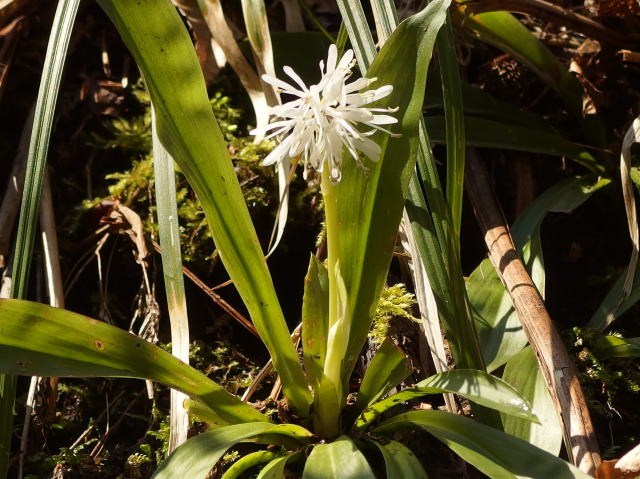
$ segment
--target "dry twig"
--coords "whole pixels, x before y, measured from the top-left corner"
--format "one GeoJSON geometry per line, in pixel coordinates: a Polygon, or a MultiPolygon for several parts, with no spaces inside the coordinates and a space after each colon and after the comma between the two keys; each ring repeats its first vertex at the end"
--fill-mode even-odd
{"type": "Polygon", "coordinates": [[[587,406],[573,362],[566,350],[558,332],[553,324],[542,298],[518,255],[509,231],[489,182],[485,167],[472,151],[467,156],[466,190],[472,204],[476,218],[483,232],[491,261],[510,295],[523,328],[535,353],[555,407],[563,426],[568,453],[571,461],[584,472],[593,475],[600,463],[599,449],[587,406]]]}

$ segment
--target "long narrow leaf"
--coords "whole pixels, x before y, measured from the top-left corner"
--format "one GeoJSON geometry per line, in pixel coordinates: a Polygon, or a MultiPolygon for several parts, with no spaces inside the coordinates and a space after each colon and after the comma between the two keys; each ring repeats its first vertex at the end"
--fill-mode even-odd
{"type": "Polygon", "coordinates": [[[458,394],[483,406],[536,423],[537,419],[531,409],[530,404],[511,386],[502,380],[484,372],[472,370],[457,369],[434,375],[422,381],[411,388],[406,389],[367,408],[358,419],[356,423],[356,428],[363,428],[381,414],[395,406],[411,399],[431,394],[453,393],[458,394]]]}
{"type": "MultiPolygon", "coordinates": [[[[175,174],[173,160],[158,139],[155,126],[155,114],[152,114],[152,127],[155,187],[159,234],[162,251],[162,258],[163,274],[166,293],[171,331],[172,354],[185,363],[189,365],[189,326],[182,268],[178,215],[176,197],[175,174]]],[[[181,393],[172,389],[170,403],[170,426],[169,451],[173,451],[178,445],[186,441],[188,429],[188,415],[182,405],[186,397],[181,393]]]]}
{"type": "Polygon", "coordinates": [[[302,427],[293,425],[275,425],[262,423],[250,422],[248,423],[229,426],[203,433],[190,439],[167,458],[156,471],[152,477],[156,479],[174,479],[178,477],[193,479],[204,479],[211,469],[230,447],[242,441],[265,433],[282,435],[296,439],[306,439],[312,435],[302,427]]]}
{"type": "Polygon", "coordinates": [[[225,421],[232,423],[251,421],[269,421],[266,417],[228,392],[199,372],[158,347],[120,329],[75,313],[23,300],[0,300],[0,328],[3,333],[0,337],[0,372],[22,375],[73,377],[132,377],[152,380],[184,392],[201,400],[225,421]]]}
{"type": "Polygon", "coordinates": [[[460,235],[462,210],[465,156],[465,121],[462,100],[461,84],[453,31],[450,14],[447,12],[447,19],[436,41],[436,46],[441,74],[444,111],[446,127],[447,148],[446,179],[446,197],[450,212],[452,232],[453,254],[460,256],[460,235]]]}
{"type": "Polygon", "coordinates": [[[414,168],[415,154],[418,148],[418,125],[421,115],[428,64],[437,33],[444,21],[449,0],[439,0],[430,3],[424,10],[403,22],[385,44],[366,74],[377,79],[377,85],[392,84],[394,89],[381,106],[398,107],[400,138],[383,137],[381,160],[370,168],[368,175],[364,175],[354,162],[345,162],[342,181],[336,187],[339,221],[343,228],[340,233],[339,259],[349,299],[350,316],[352,321],[347,355],[343,364],[343,371],[351,371],[368,332],[373,311],[386,276],[410,178],[414,168]],[[402,57],[396,54],[402,50],[402,57]]]}
{"type": "Polygon", "coordinates": [[[381,434],[389,433],[400,427],[413,426],[422,428],[435,436],[463,458],[491,478],[582,479],[587,479],[591,477],[568,463],[522,440],[506,434],[468,418],[440,411],[422,410],[399,415],[385,422],[374,431],[381,434]]]}
{"type": "MultiPolygon", "coordinates": [[[[60,0],[57,7],[49,40],[35,108],[34,121],[29,148],[15,249],[11,296],[15,298],[26,298],[33,245],[35,239],[44,173],[57,98],[69,42],[80,0],[60,0]]],[[[0,477],[6,477],[7,465],[13,428],[13,405],[15,397],[16,379],[5,375],[0,375],[0,477]]]]}
{"type": "Polygon", "coordinates": [[[152,99],[157,116],[158,136],[167,150],[180,166],[201,202],[223,263],[241,296],[260,335],[267,347],[282,381],[285,394],[298,414],[306,416],[311,399],[302,370],[277,298],[269,272],[243,197],[221,132],[211,113],[203,80],[188,33],[177,13],[170,4],[162,0],[99,0],[100,4],[111,18],[140,67],[152,99]]]}

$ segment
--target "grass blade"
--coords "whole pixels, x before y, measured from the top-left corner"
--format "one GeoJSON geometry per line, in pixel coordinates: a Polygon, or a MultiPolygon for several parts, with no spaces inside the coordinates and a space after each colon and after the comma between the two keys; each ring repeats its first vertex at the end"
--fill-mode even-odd
{"type": "Polygon", "coordinates": [[[465,145],[465,123],[460,76],[450,15],[448,12],[445,23],[436,41],[436,49],[438,57],[442,82],[443,103],[446,128],[447,147],[446,152],[446,197],[450,213],[452,234],[451,238],[455,256],[460,257],[460,238],[462,207],[464,188],[465,145]]]}
{"type": "MultiPolygon", "coordinates": [[[[24,187],[14,257],[12,298],[25,298],[28,282],[33,247],[37,224],[44,173],[58,92],[70,37],[80,0],[61,0],[57,7],[47,49],[36,105],[26,170],[24,187]]],[[[6,477],[8,456],[10,448],[13,419],[13,404],[15,397],[16,378],[0,375],[0,477],[6,477]]]]}
{"type": "MultiPolygon", "coordinates": [[[[172,355],[189,365],[189,327],[182,266],[177,205],[176,200],[175,174],[173,160],[164,148],[158,138],[155,126],[155,114],[152,114],[152,135],[153,145],[155,188],[159,235],[162,249],[161,255],[171,332],[172,355]]],[[[189,423],[187,413],[182,404],[187,397],[182,393],[172,389],[170,403],[170,426],[169,451],[173,451],[178,446],[186,441],[189,423]]]]}

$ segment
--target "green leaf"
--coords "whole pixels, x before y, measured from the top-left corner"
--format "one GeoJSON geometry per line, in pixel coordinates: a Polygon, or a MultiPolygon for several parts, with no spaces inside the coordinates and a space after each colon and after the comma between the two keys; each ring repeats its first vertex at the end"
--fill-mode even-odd
{"type": "MultiPolygon", "coordinates": [[[[152,133],[154,180],[159,238],[161,247],[162,269],[168,309],[171,333],[171,354],[189,364],[189,326],[183,274],[176,192],[174,162],[157,137],[155,125],[155,114],[152,113],[152,133]]],[[[177,445],[186,441],[189,424],[188,415],[182,404],[186,399],[183,395],[173,390],[170,395],[170,427],[169,450],[173,451],[177,445]]]]}
{"type": "Polygon", "coordinates": [[[242,456],[232,465],[231,465],[223,475],[221,479],[236,479],[244,477],[245,472],[261,464],[268,463],[273,461],[279,458],[286,459],[281,457],[284,453],[278,452],[263,450],[262,451],[258,451],[242,456]]]}
{"type": "Polygon", "coordinates": [[[302,458],[306,458],[304,455],[304,451],[299,451],[283,457],[273,460],[262,469],[256,479],[285,479],[285,473],[286,465],[290,462],[294,462],[298,461],[302,458]]]}
{"type": "Polygon", "coordinates": [[[219,415],[203,402],[197,399],[186,399],[183,404],[184,409],[188,412],[189,415],[206,424],[209,429],[213,429],[218,427],[230,425],[228,421],[223,420],[219,415]]]}
{"type": "Polygon", "coordinates": [[[344,435],[338,438],[334,441],[329,443],[316,445],[311,452],[305,466],[302,479],[375,479],[375,476],[365,457],[358,449],[353,441],[348,437],[344,435]]]}
{"type": "Polygon", "coordinates": [[[174,479],[178,477],[193,479],[204,479],[208,474],[210,470],[230,447],[237,443],[265,433],[279,434],[296,439],[299,438],[303,439],[312,435],[302,428],[292,425],[276,425],[254,422],[229,426],[206,432],[192,438],[178,448],[161,464],[152,477],[156,479],[174,479]]]}
{"type": "Polygon", "coordinates": [[[329,295],[328,276],[326,268],[315,255],[312,255],[305,281],[302,311],[302,338],[305,369],[310,383],[315,386],[322,376],[323,367],[327,348],[329,295]]]}
{"type": "Polygon", "coordinates": [[[374,432],[378,434],[390,433],[400,427],[417,426],[432,434],[444,443],[465,460],[492,478],[514,478],[518,477],[548,479],[586,479],[591,477],[568,463],[524,441],[482,424],[466,417],[440,411],[422,410],[396,416],[382,423],[374,432]]]}
{"type": "MultiPolygon", "coordinates": [[[[497,99],[486,91],[462,81],[461,86],[465,116],[482,118],[498,122],[514,124],[549,133],[558,133],[544,118],[535,114],[519,109],[511,103],[497,99]]],[[[425,116],[442,116],[444,109],[442,91],[442,86],[438,75],[431,72],[428,77],[425,102],[425,116]]]]}
{"type": "Polygon", "coordinates": [[[382,454],[385,462],[386,478],[426,479],[428,477],[421,464],[411,450],[397,441],[390,440],[386,442],[373,441],[382,454]]]}
{"type": "Polygon", "coordinates": [[[302,416],[306,416],[311,399],[299,360],[291,340],[255,230],[252,223],[221,132],[211,112],[201,71],[188,32],[173,5],[165,0],[98,0],[100,4],[112,20],[140,68],[151,97],[157,117],[158,136],[167,150],[179,165],[201,202],[222,261],[242,298],[261,338],[267,346],[283,384],[283,389],[293,408],[302,416]]]}
{"type": "Polygon", "coordinates": [[[544,450],[556,456],[559,454],[563,438],[563,431],[558,419],[556,410],[548,391],[545,379],[541,372],[536,358],[531,348],[527,347],[510,359],[505,366],[502,379],[514,387],[532,406],[535,413],[540,421],[539,425],[513,416],[503,415],[502,420],[504,432],[519,438],[544,450]]]}
{"type": "Polygon", "coordinates": [[[530,421],[538,421],[529,404],[514,388],[502,380],[485,372],[474,370],[457,369],[434,375],[418,383],[414,387],[406,389],[379,402],[372,405],[363,412],[356,422],[356,428],[363,428],[381,414],[393,407],[408,400],[431,394],[453,393],[458,394],[476,403],[489,408],[530,421]]]}
{"type": "MultiPolygon", "coordinates": [[[[582,124],[585,136],[601,147],[604,136],[601,120],[594,115],[583,115],[582,100],[584,92],[579,82],[556,56],[517,19],[510,12],[500,11],[465,16],[465,26],[476,33],[480,38],[507,53],[528,67],[541,79],[555,90],[564,101],[572,115],[582,124]]],[[[464,4],[459,8],[464,11],[464,4]]]]}
{"type": "MultiPolygon", "coordinates": [[[[465,122],[469,128],[467,129],[466,142],[467,146],[513,150],[571,158],[595,172],[602,172],[603,168],[583,146],[570,141],[564,138],[557,133],[507,122],[492,120],[470,116],[465,116],[465,122]]],[[[431,142],[436,143],[446,143],[445,119],[441,116],[429,116],[425,119],[431,142]]]]}
{"type": "Polygon", "coordinates": [[[622,358],[635,358],[640,357],[640,337],[627,338],[611,335],[607,335],[598,338],[593,345],[593,354],[599,359],[622,358]]]}
{"type": "Polygon", "coordinates": [[[339,263],[347,291],[351,327],[347,354],[343,361],[343,377],[347,380],[368,333],[373,313],[389,267],[409,181],[413,172],[418,144],[418,125],[421,115],[427,69],[436,36],[445,19],[449,0],[434,0],[422,11],[404,21],[394,32],[376,57],[366,75],[378,78],[371,88],[388,84],[394,87],[392,94],[382,100],[378,106],[390,106],[399,108],[396,116],[399,120],[396,131],[403,136],[395,139],[381,133],[376,136],[382,149],[381,160],[375,164],[366,164],[370,171],[365,175],[353,160],[344,162],[341,182],[335,186],[338,209],[339,235],[339,263]]]}
{"type": "Polygon", "coordinates": [[[158,347],[123,330],[78,314],[41,304],[20,300],[0,300],[0,372],[21,375],[72,377],[129,377],[149,379],[179,390],[191,396],[197,397],[225,421],[232,423],[252,421],[263,421],[268,423],[268,418],[231,394],[199,372],[158,347]]]}
{"type": "MultiPolygon", "coordinates": [[[[468,293],[488,371],[492,371],[504,364],[527,344],[526,335],[521,327],[510,298],[493,266],[489,260],[484,260],[472,273],[466,283],[468,293]]],[[[609,180],[595,179],[591,176],[582,178],[571,178],[554,185],[537,198],[515,223],[511,230],[515,244],[523,258],[524,263],[539,291],[544,297],[544,269],[539,235],[542,222],[548,212],[570,212],[582,204],[596,191],[609,183],[609,180]]]]}
{"type": "Polygon", "coordinates": [[[618,318],[627,311],[640,300],[640,262],[636,268],[633,284],[630,293],[626,295],[624,289],[625,280],[627,275],[628,268],[625,269],[613,285],[587,325],[587,327],[601,331],[601,332],[608,328],[614,320],[618,318]]]}
{"type": "MultiPolygon", "coordinates": [[[[460,234],[464,185],[466,134],[465,128],[466,122],[464,114],[459,68],[453,29],[449,12],[447,12],[447,19],[436,41],[436,48],[442,81],[446,144],[446,197],[450,213],[453,248],[453,253],[459,258],[460,252],[460,234]]],[[[432,141],[433,141],[433,134],[429,128],[428,122],[425,122],[432,141]]]]}
{"type": "Polygon", "coordinates": [[[387,337],[375,354],[366,371],[359,390],[358,397],[355,408],[357,414],[370,405],[387,392],[402,381],[412,372],[407,359],[403,351],[399,348],[387,337]]]}
{"type": "MultiPolygon", "coordinates": [[[[60,84],[68,47],[80,0],[58,0],[57,6],[49,39],[35,106],[29,149],[25,172],[24,185],[20,185],[22,196],[13,260],[11,292],[11,298],[26,298],[34,243],[36,236],[46,162],[60,84]]],[[[0,375],[0,478],[6,477],[7,463],[11,447],[14,418],[14,405],[16,389],[16,378],[10,376],[0,375]]]]}

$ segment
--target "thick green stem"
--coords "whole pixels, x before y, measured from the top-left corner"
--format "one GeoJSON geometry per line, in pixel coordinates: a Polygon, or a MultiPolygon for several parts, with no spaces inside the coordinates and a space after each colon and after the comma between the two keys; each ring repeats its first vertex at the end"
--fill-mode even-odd
{"type": "Polygon", "coordinates": [[[335,188],[331,181],[326,167],[322,174],[321,187],[324,200],[327,250],[327,265],[329,289],[328,327],[327,350],[323,371],[323,376],[317,387],[315,405],[317,433],[330,437],[338,434],[339,427],[339,412],[343,401],[342,362],[348,342],[348,329],[345,316],[347,312],[344,284],[341,280],[338,261],[339,241],[338,234],[339,226],[335,188]]]}

